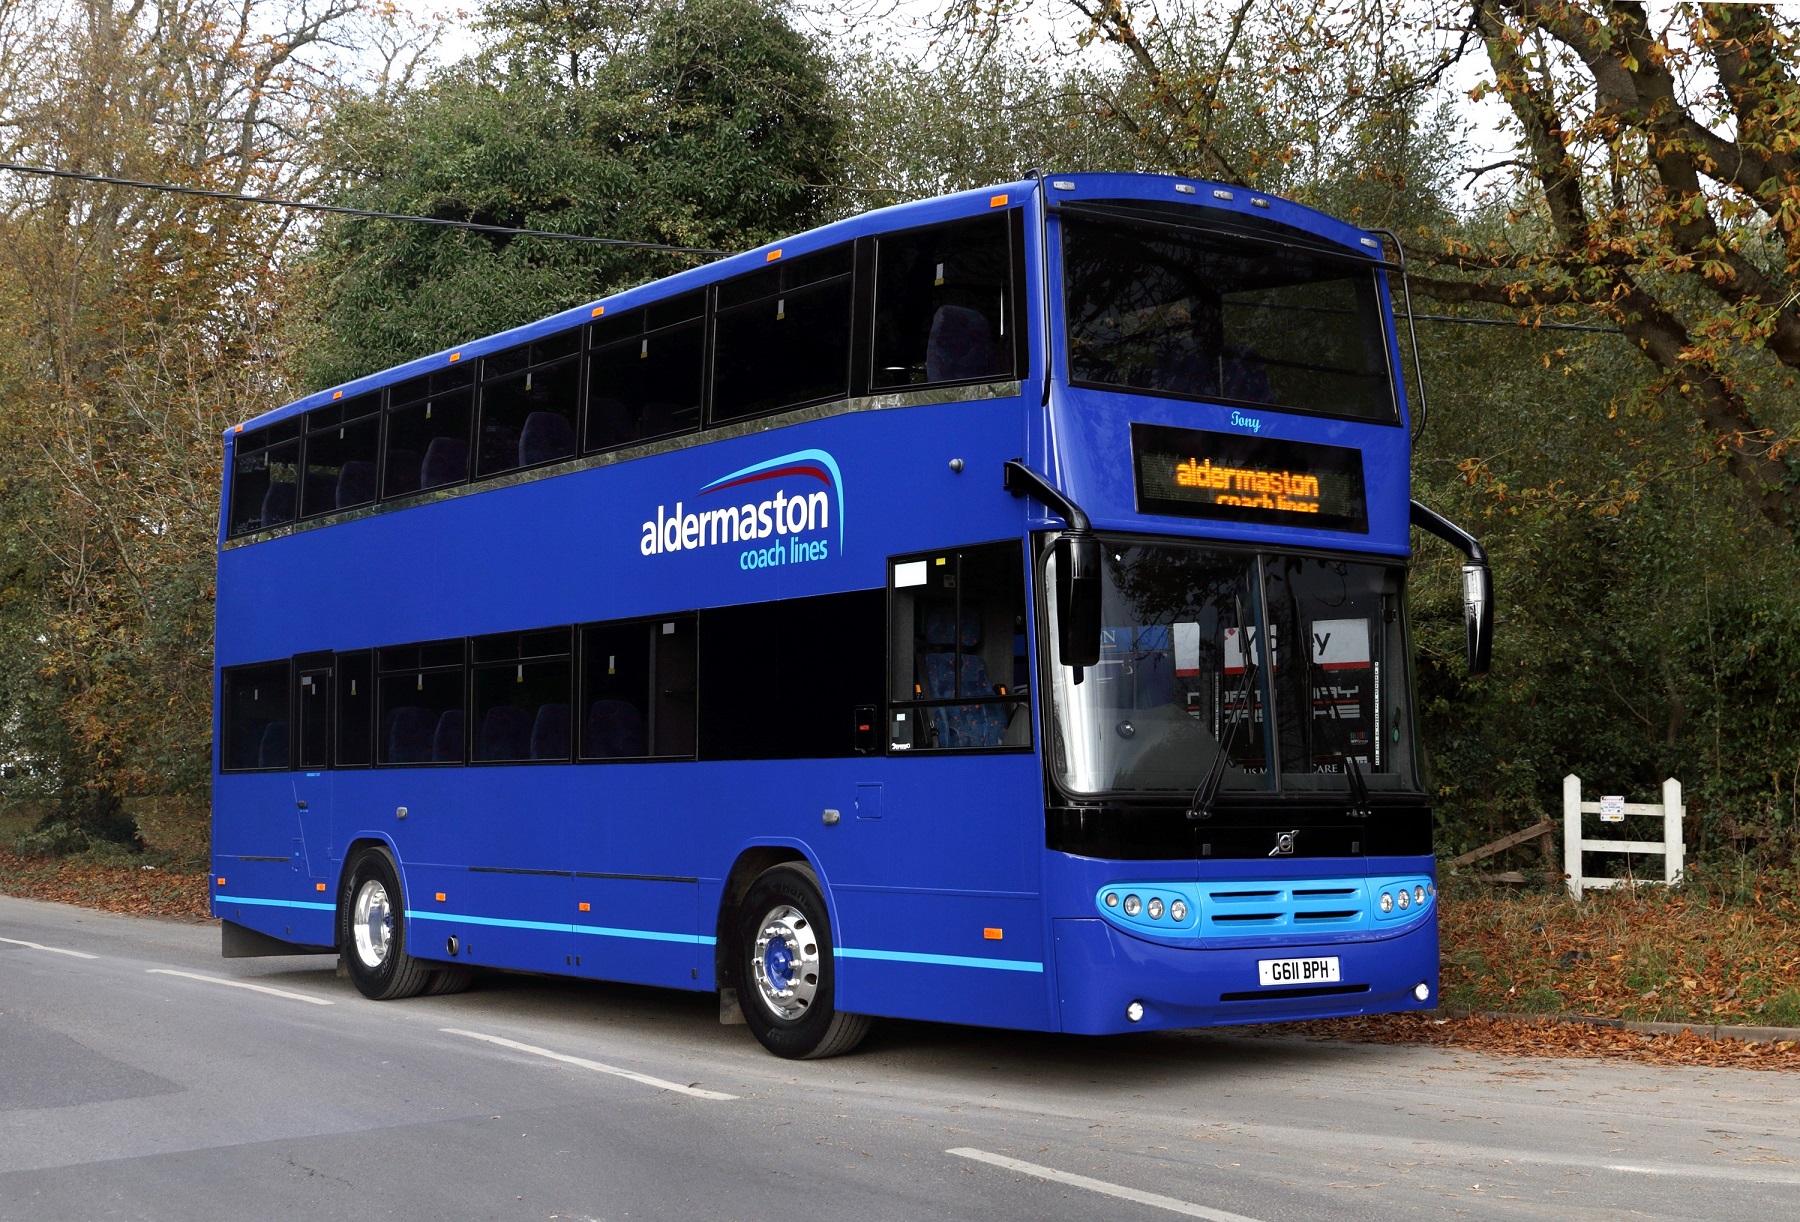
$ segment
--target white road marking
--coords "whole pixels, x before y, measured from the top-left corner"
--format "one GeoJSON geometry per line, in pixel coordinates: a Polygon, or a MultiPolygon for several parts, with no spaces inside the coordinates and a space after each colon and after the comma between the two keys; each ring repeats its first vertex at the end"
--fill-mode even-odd
{"type": "Polygon", "coordinates": [[[150,974],[159,974],[254,991],[322,1006],[334,1004],[331,1000],[315,997],[300,993],[252,983],[170,969],[145,969],[150,974]]]}
{"type": "Polygon", "coordinates": [[[1091,1178],[972,1148],[953,1148],[946,1153],[1059,1183],[1066,1184],[1186,1216],[1207,1219],[1211,1222],[1256,1222],[1246,1216],[1211,1208],[1154,1193],[1091,1178]]]}
{"type": "Polygon", "coordinates": [[[36,950],[59,954],[86,960],[94,960],[100,957],[87,953],[44,945],[34,942],[16,939],[0,937],[0,942],[36,950]]]}
{"type": "Polygon", "coordinates": [[[520,1051],[605,1074],[616,1076],[654,1087],[708,1100],[725,1101],[735,1100],[739,1096],[683,1085],[625,1069],[492,1035],[457,1028],[441,1028],[442,1032],[461,1036],[520,1051]]]}

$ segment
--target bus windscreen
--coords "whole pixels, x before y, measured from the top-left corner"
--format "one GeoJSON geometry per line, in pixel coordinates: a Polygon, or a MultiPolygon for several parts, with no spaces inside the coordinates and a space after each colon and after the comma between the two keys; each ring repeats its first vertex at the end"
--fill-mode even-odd
{"type": "Polygon", "coordinates": [[[1062,216],[1066,332],[1071,383],[1389,423],[1398,420],[1389,367],[1387,338],[1375,271],[1369,262],[1212,231],[1112,217],[1081,216],[1070,212],[1062,216]]]}

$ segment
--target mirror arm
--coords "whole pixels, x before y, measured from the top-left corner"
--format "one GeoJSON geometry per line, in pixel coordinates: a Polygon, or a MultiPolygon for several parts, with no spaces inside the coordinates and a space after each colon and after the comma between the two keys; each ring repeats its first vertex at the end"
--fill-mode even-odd
{"type": "Polygon", "coordinates": [[[1413,499],[1410,504],[1410,524],[1431,534],[1449,544],[1467,556],[1472,563],[1486,566],[1489,561],[1488,555],[1479,541],[1467,531],[1418,501],[1413,499]]]}
{"type": "Polygon", "coordinates": [[[1091,522],[1083,510],[1042,475],[1015,459],[1004,463],[1004,489],[1016,496],[1031,496],[1063,517],[1071,531],[1087,535],[1092,532],[1091,522]]]}

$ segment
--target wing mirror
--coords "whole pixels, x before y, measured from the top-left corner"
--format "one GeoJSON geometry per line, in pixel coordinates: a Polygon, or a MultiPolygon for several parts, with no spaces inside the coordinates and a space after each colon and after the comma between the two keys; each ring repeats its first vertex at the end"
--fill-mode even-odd
{"type": "Polygon", "coordinates": [[[1494,618],[1494,597],[1491,573],[1485,548],[1472,535],[1444,517],[1415,500],[1410,503],[1410,524],[1443,540],[1465,554],[1469,561],[1462,567],[1468,674],[1480,677],[1488,672],[1491,662],[1494,618]]]}
{"type": "Polygon", "coordinates": [[[1071,531],[1055,539],[1054,550],[1059,662],[1067,667],[1087,667],[1097,665],[1100,659],[1102,606],[1102,552],[1100,540],[1087,532],[1071,531]]]}

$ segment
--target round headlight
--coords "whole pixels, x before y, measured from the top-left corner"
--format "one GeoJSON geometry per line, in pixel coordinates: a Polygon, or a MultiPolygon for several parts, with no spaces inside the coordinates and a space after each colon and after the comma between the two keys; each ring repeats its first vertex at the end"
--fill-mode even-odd
{"type": "Polygon", "coordinates": [[[1109,892],[1104,895],[1104,903],[1109,908],[1116,908],[1120,902],[1117,893],[1109,892]]]}
{"type": "Polygon", "coordinates": [[[1140,912],[1141,906],[1140,898],[1134,894],[1128,894],[1123,901],[1123,910],[1126,915],[1134,917],[1140,912]]]}
{"type": "Polygon", "coordinates": [[[1387,913],[1393,911],[1393,898],[1391,894],[1385,892],[1380,895],[1379,905],[1382,912],[1387,913]]]}
{"type": "Polygon", "coordinates": [[[1179,923],[1185,921],[1188,911],[1187,906],[1183,900],[1177,899],[1170,904],[1169,913],[1172,921],[1179,923]]]}
{"type": "Polygon", "coordinates": [[[1413,892],[1415,903],[1422,906],[1426,903],[1426,891],[1424,885],[1415,885],[1413,892]]]}
{"type": "Polygon", "coordinates": [[[1147,910],[1149,917],[1154,920],[1162,917],[1164,909],[1164,902],[1159,898],[1153,897],[1148,901],[1147,910]]]}
{"type": "Polygon", "coordinates": [[[1135,1000],[1126,1007],[1126,1014],[1129,1021],[1133,1023],[1141,1021],[1145,1012],[1143,1004],[1135,1000]]]}
{"type": "Polygon", "coordinates": [[[1423,1002],[1429,999],[1430,995],[1430,986],[1425,982],[1419,982],[1414,989],[1414,995],[1417,1000],[1423,1002]]]}
{"type": "Polygon", "coordinates": [[[1403,910],[1408,909],[1410,902],[1410,896],[1407,890],[1403,888],[1397,892],[1396,898],[1399,908],[1403,910]]]}

